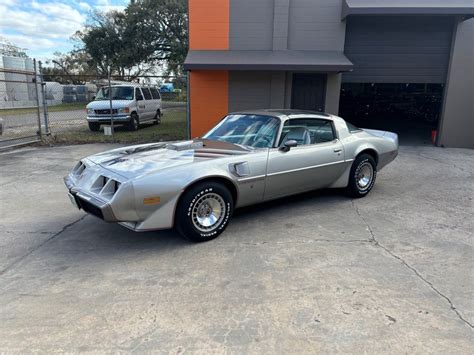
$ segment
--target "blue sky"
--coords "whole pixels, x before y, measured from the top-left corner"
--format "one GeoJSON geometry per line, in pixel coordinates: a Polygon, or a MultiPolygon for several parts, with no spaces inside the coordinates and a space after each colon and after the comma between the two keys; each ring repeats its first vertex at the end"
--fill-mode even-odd
{"type": "Polygon", "coordinates": [[[66,52],[73,48],[74,44],[69,38],[85,24],[89,14],[94,10],[105,11],[114,9],[121,10],[126,6],[129,0],[54,0],[50,1],[42,0],[0,0],[0,39],[7,40],[20,47],[26,48],[29,56],[42,60],[52,57],[55,51],[66,52]]]}

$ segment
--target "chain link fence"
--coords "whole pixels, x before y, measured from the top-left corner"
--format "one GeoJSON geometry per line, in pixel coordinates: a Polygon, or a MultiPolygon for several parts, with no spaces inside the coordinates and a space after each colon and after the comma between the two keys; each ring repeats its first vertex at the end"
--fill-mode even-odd
{"type": "Polygon", "coordinates": [[[131,78],[90,76],[67,74],[55,74],[52,81],[42,73],[41,63],[27,58],[15,58],[18,62],[16,66],[9,62],[8,69],[0,67],[0,148],[41,140],[46,137],[52,137],[63,143],[74,143],[102,141],[106,133],[126,136],[130,142],[143,142],[156,140],[185,139],[187,134],[187,77],[146,75],[131,78]],[[137,118],[137,127],[130,121],[137,118]],[[112,87],[129,88],[128,90],[114,89],[112,87]],[[112,133],[109,127],[113,126],[112,133]]]}
{"type": "Polygon", "coordinates": [[[25,143],[38,141],[41,139],[44,111],[41,81],[36,61],[28,58],[5,57],[1,57],[3,66],[0,69],[0,147],[7,147],[25,143]]]}

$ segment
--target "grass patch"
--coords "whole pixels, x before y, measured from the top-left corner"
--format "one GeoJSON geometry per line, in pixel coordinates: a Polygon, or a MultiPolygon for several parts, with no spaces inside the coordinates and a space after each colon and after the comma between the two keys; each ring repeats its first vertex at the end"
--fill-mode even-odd
{"type": "MultiPolygon", "coordinates": [[[[64,104],[52,106],[48,106],[48,112],[57,112],[75,110],[85,110],[87,103],[68,103],[64,104]]],[[[37,113],[37,108],[10,108],[6,109],[0,109],[0,117],[3,115],[17,115],[33,113],[37,113]]],[[[40,109],[42,110],[42,106],[40,109]]]]}
{"type": "Polygon", "coordinates": [[[161,125],[143,124],[138,131],[128,131],[126,127],[120,126],[116,127],[114,136],[105,136],[102,130],[98,132],[91,132],[87,126],[74,127],[70,131],[55,133],[48,143],[59,144],[75,144],[98,143],[120,143],[124,144],[145,143],[186,139],[186,111],[169,111],[164,114],[161,125]]]}

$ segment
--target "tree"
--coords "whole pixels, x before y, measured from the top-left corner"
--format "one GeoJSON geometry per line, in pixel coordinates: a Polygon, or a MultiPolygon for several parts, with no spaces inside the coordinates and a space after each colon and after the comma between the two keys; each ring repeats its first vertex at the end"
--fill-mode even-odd
{"type": "Polygon", "coordinates": [[[90,56],[83,50],[76,49],[70,52],[65,54],[58,52],[54,53],[55,58],[45,62],[46,66],[43,67],[43,75],[45,81],[55,81],[64,84],[82,84],[90,80],[90,78],[98,75],[97,71],[91,60],[90,56]]]}
{"type": "Polygon", "coordinates": [[[96,66],[99,73],[106,74],[109,65],[114,76],[133,78],[147,73],[160,64],[165,67],[168,73],[181,74],[188,46],[187,33],[187,0],[138,0],[131,2],[123,12],[95,13],[92,17],[91,22],[84,30],[77,33],[77,37],[83,42],[85,51],[96,66]]]}
{"type": "Polygon", "coordinates": [[[166,63],[168,74],[182,75],[183,69],[183,65],[188,49],[187,4],[186,0],[137,0],[129,4],[125,11],[129,29],[137,37],[135,43],[139,44],[139,50],[148,60],[166,63]]]}

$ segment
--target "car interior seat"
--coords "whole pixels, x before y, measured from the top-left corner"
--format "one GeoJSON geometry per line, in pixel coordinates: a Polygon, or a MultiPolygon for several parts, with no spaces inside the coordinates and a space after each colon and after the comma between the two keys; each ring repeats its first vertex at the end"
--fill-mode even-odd
{"type": "Polygon", "coordinates": [[[298,144],[299,145],[306,145],[311,143],[311,137],[309,132],[306,128],[302,127],[292,127],[288,132],[283,139],[281,145],[282,147],[287,141],[291,140],[295,140],[298,144]]]}

